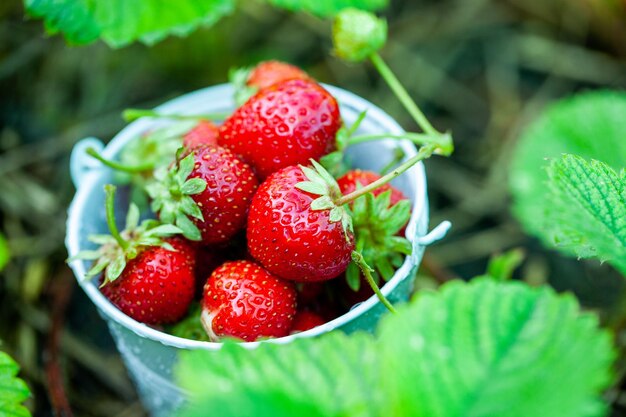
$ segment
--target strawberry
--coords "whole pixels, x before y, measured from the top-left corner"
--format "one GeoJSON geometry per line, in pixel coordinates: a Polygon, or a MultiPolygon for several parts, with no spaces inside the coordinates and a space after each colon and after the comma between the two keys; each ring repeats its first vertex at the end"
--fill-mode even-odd
{"type": "Polygon", "coordinates": [[[195,249],[185,240],[171,236],[182,231],[171,225],[163,225],[155,220],[146,220],[139,224],[139,209],[132,203],[127,214],[125,230],[120,233],[117,228],[113,212],[115,187],[108,184],[106,188],[106,215],[111,235],[100,235],[90,236],[90,240],[101,245],[97,250],[80,252],[74,259],[96,260],[93,266],[86,275],[87,279],[103,273],[101,291],[107,298],[123,312],[136,320],[149,324],[171,323],[180,319],[187,311],[193,298],[194,290],[195,249]]]}
{"type": "Polygon", "coordinates": [[[213,122],[206,120],[200,120],[195,127],[194,127],[183,136],[183,146],[187,149],[191,150],[206,145],[218,145],[219,129],[213,122]]]}
{"type": "Polygon", "coordinates": [[[324,291],[324,282],[313,282],[307,283],[299,282],[295,284],[298,295],[298,299],[299,303],[306,304],[313,302],[321,296],[324,291]]]}
{"type": "Polygon", "coordinates": [[[291,329],[291,334],[302,332],[316,327],[325,323],[326,322],[322,317],[315,313],[307,310],[300,310],[296,313],[291,329]]]}
{"type": "Polygon", "coordinates": [[[235,93],[235,101],[239,107],[260,90],[287,80],[298,79],[312,80],[306,73],[297,67],[280,61],[271,60],[259,63],[255,67],[232,70],[229,75],[230,80],[234,87],[235,93]]]}
{"type": "Polygon", "coordinates": [[[321,174],[310,168],[299,166],[286,167],[270,176],[259,188],[252,201],[249,214],[247,235],[249,253],[270,272],[282,278],[304,282],[323,281],[336,277],[345,270],[351,259],[351,253],[354,248],[354,237],[352,233],[348,214],[340,207],[334,207],[330,195],[341,196],[339,188],[333,178],[318,164],[314,164],[321,174]],[[319,180],[312,188],[301,183],[314,184],[310,179],[319,180]]]}
{"type": "Polygon", "coordinates": [[[240,230],[244,228],[249,204],[258,185],[258,181],[249,166],[234,156],[232,152],[219,146],[203,145],[193,151],[171,167],[169,171],[156,171],[155,180],[146,188],[152,200],[152,210],[157,213],[164,223],[174,224],[183,230],[184,236],[191,240],[201,241],[204,245],[227,242],[240,230]]]}
{"type": "Polygon", "coordinates": [[[253,262],[246,261],[227,262],[215,270],[208,280],[204,288],[201,319],[202,324],[211,340],[218,341],[223,337],[233,337],[248,341],[254,341],[264,337],[281,337],[289,334],[296,311],[296,291],[293,283],[280,279],[253,262]]]}
{"type": "Polygon", "coordinates": [[[251,165],[261,180],[279,169],[296,164],[308,164],[309,159],[318,160],[335,148],[335,136],[341,124],[338,103],[325,89],[313,81],[298,79],[293,79],[276,84],[260,91],[234,112],[220,128],[220,145],[228,148],[241,157],[251,165]]]}
{"type": "Polygon", "coordinates": [[[165,241],[170,244],[172,248],[153,246],[142,250],[135,258],[128,261],[121,275],[116,279],[101,288],[102,293],[123,312],[138,321],[149,324],[173,323],[182,318],[187,311],[194,296],[195,288],[194,265],[194,249],[186,240],[179,238],[170,238],[165,241]]]}
{"type": "Polygon", "coordinates": [[[271,60],[260,63],[249,72],[246,84],[251,87],[259,89],[267,88],[280,82],[292,79],[299,79],[312,80],[304,71],[297,67],[280,61],[271,60]]]}

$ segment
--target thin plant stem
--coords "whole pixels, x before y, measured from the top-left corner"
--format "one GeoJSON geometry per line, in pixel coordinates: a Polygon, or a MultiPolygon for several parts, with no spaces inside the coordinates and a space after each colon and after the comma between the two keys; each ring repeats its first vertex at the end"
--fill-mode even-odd
{"type": "Polygon", "coordinates": [[[369,56],[371,61],[385,81],[408,112],[424,132],[433,136],[442,134],[433,127],[424,114],[413,100],[397,78],[378,53],[375,52],[369,56]]]}
{"type": "Polygon", "coordinates": [[[361,253],[356,251],[352,251],[352,257],[353,261],[358,265],[362,272],[366,280],[380,301],[391,313],[396,314],[397,312],[396,310],[386,297],[382,293],[379,287],[374,280],[371,273],[371,269],[364,259],[361,253]]]}
{"type": "Polygon", "coordinates": [[[351,137],[348,141],[348,145],[353,145],[366,142],[387,139],[408,140],[417,145],[424,145],[433,144],[441,146],[445,145],[445,141],[441,139],[441,135],[438,134],[434,136],[428,134],[408,132],[403,134],[370,134],[351,137]]]}
{"type": "Polygon", "coordinates": [[[231,114],[227,112],[220,112],[204,114],[194,115],[172,114],[168,114],[148,109],[131,109],[133,108],[124,110],[123,117],[128,122],[136,120],[143,117],[158,118],[165,118],[181,120],[222,120],[228,117],[231,114]]]}
{"type": "Polygon", "coordinates": [[[108,227],[111,234],[115,239],[123,250],[128,249],[129,243],[125,240],[121,236],[115,222],[114,203],[116,188],[114,185],[108,184],[105,187],[105,196],[106,218],[108,227]]]}
{"type": "Polygon", "coordinates": [[[421,148],[418,153],[390,172],[377,180],[342,197],[336,200],[335,205],[339,206],[347,204],[389,182],[408,170],[418,162],[431,156],[437,148],[435,145],[428,145],[421,148]]]}
{"type": "Polygon", "coordinates": [[[133,174],[134,173],[139,173],[153,170],[155,168],[154,164],[150,163],[134,166],[128,166],[106,159],[99,154],[95,149],[90,147],[86,149],[86,153],[90,156],[96,159],[102,163],[106,166],[115,170],[133,174]]]}

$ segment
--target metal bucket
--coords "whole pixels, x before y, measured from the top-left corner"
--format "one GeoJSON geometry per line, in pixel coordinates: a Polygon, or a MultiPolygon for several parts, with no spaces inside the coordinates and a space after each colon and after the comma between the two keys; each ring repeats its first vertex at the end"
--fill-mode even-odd
{"type": "MultiPolygon", "coordinates": [[[[168,416],[185,401],[185,394],[173,381],[172,371],[181,349],[218,350],[221,344],[188,340],[167,334],[131,319],[109,302],[98,289],[96,283],[82,279],[90,265],[84,261],[73,261],[70,265],[79,283],[107,323],[129,372],[137,387],[143,403],[153,416],[168,416]]],[[[94,245],[87,240],[89,235],[107,231],[104,209],[103,185],[113,180],[111,171],[84,153],[86,148],[92,146],[101,151],[106,158],[114,158],[128,142],[147,130],[167,123],[167,121],[143,118],[127,126],[106,147],[96,138],[85,138],[74,146],[71,158],[71,172],[77,191],[69,209],[67,225],[66,246],[70,257],[94,245]]],[[[393,302],[406,301],[411,292],[416,271],[426,245],[444,236],[449,226],[447,221],[427,235],[428,205],[424,167],[421,163],[393,181],[413,202],[412,216],[406,233],[413,244],[413,255],[409,256],[381,291],[393,302]]],[[[363,110],[367,110],[367,115],[360,126],[359,134],[386,133],[399,134],[404,131],[391,117],[369,102],[347,91],[331,86],[325,86],[340,103],[342,118],[347,125],[351,124],[363,110]]],[[[345,314],[323,325],[302,333],[259,343],[288,343],[295,338],[316,336],[336,329],[349,333],[358,330],[372,331],[386,308],[373,296],[345,314]]],[[[198,114],[231,111],[234,107],[232,86],[223,84],[190,93],[161,105],[156,109],[164,113],[198,114]]],[[[391,160],[395,148],[401,147],[408,158],[417,152],[411,142],[386,140],[360,144],[349,148],[348,155],[356,167],[379,171],[391,160]]],[[[254,348],[258,343],[242,343],[247,347],[254,348]]],[[[125,208],[117,206],[117,212],[121,214],[125,208]]]]}

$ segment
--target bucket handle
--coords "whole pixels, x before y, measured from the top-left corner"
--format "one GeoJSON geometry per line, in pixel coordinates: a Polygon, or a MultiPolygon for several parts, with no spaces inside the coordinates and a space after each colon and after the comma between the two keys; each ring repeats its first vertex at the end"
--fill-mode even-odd
{"type": "Polygon", "coordinates": [[[85,176],[88,172],[101,166],[97,160],[89,156],[86,151],[89,147],[93,148],[99,153],[104,149],[104,145],[102,141],[94,137],[89,137],[83,139],[76,143],[72,150],[70,158],[70,173],[72,181],[76,189],[79,188],[85,176]]]}
{"type": "MultiPolygon", "coordinates": [[[[414,258],[420,257],[424,247],[425,247],[442,239],[445,237],[452,225],[450,221],[443,221],[424,236],[419,236],[414,239],[412,245],[413,245],[412,252],[414,258]]],[[[419,261],[419,259],[412,259],[417,264],[419,261]]]]}

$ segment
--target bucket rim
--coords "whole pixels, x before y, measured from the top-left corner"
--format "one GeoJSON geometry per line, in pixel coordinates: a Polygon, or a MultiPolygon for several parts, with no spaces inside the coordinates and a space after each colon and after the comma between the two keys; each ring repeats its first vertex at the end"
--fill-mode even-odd
{"type": "MultiPolygon", "coordinates": [[[[128,329],[138,336],[159,342],[165,345],[185,349],[219,350],[223,344],[219,342],[207,342],[188,339],[172,335],[139,322],[126,315],[108,300],[99,290],[94,280],[85,280],[86,267],[84,261],[75,260],[68,263],[79,284],[107,321],[111,320],[128,329]]],[[[234,106],[232,84],[224,83],[200,89],[180,96],[155,107],[158,112],[185,114],[220,111],[224,108],[231,110],[234,106]],[[210,98],[220,98],[219,103],[211,102],[210,98]],[[207,103],[217,108],[207,109],[207,103]]],[[[104,171],[96,168],[83,175],[68,210],[65,244],[70,258],[80,251],[79,219],[87,200],[91,188],[93,188],[104,171]]],[[[357,115],[367,109],[366,120],[377,124],[391,134],[401,134],[405,132],[395,120],[376,105],[353,93],[338,87],[326,84],[322,84],[337,100],[342,110],[349,109],[357,115]]],[[[411,217],[406,230],[411,242],[426,234],[428,225],[428,205],[425,170],[421,161],[404,175],[411,175],[411,186],[414,195],[411,217]]],[[[298,338],[314,337],[338,329],[370,311],[381,302],[374,295],[358,304],[342,315],[310,330],[278,338],[274,338],[261,341],[239,343],[246,348],[254,348],[263,343],[289,343],[298,338]]],[[[116,134],[102,152],[104,157],[114,157],[127,142],[150,127],[158,126],[162,121],[155,119],[142,118],[130,123],[116,134]]],[[[421,259],[421,254],[417,258],[413,256],[406,256],[402,266],[397,269],[393,277],[380,288],[386,297],[405,279],[410,279],[410,275],[421,259]]],[[[395,141],[403,150],[408,158],[415,155],[417,151],[414,145],[408,141],[395,141]]]]}

